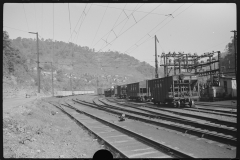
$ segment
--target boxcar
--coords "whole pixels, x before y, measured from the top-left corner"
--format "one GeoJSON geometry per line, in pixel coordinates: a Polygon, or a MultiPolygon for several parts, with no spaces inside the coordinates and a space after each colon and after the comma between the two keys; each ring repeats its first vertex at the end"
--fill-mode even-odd
{"type": "Polygon", "coordinates": [[[97,88],[97,94],[100,95],[104,95],[104,89],[102,88],[97,88]]]}
{"type": "Polygon", "coordinates": [[[148,100],[147,85],[148,87],[148,80],[144,80],[144,81],[137,82],[135,83],[127,84],[127,96],[130,100],[143,101],[141,102],[146,101],[148,100]]]}
{"type": "Polygon", "coordinates": [[[118,86],[117,87],[117,97],[122,98],[126,98],[127,96],[127,85],[120,85],[118,86]]]}
{"type": "Polygon", "coordinates": [[[150,80],[148,80],[148,88],[151,95],[152,102],[160,104],[161,103],[166,103],[172,106],[177,107],[184,106],[188,104],[191,107],[195,106],[194,105],[194,101],[195,101],[199,99],[199,91],[198,80],[196,75],[191,73],[182,73],[180,74],[167,77],[150,80]]]}

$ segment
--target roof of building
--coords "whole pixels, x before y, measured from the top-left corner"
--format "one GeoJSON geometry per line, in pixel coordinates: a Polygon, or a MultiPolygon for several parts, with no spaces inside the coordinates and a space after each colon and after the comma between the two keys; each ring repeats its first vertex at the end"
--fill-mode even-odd
{"type": "Polygon", "coordinates": [[[232,79],[236,79],[236,77],[234,76],[222,76],[219,78],[232,79]]]}

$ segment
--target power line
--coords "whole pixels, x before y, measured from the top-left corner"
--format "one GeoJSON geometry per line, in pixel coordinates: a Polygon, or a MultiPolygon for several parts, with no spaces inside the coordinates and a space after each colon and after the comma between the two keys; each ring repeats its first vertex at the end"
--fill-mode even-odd
{"type": "Polygon", "coordinates": [[[87,3],[81,15],[85,14],[83,15],[85,15],[82,19],[82,20],[78,29],[78,32],[76,38],[77,36],[76,40],[76,44],[77,44],[78,38],[80,31],[82,25],[87,15],[90,10],[92,5],[90,6],[88,11],[87,12],[86,14],[85,11],[85,10],[88,4],[87,3]]]}
{"type": "MultiPolygon", "coordinates": [[[[170,17],[167,17],[159,23],[153,28],[144,36],[133,45],[126,50],[125,53],[127,51],[134,46],[146,36],[148,36],[152,37],[149,35],[151,31],[152,31],[161,24],[167,19],[170,17]]],[[[175,11],[168,15],[171,15],[175,12],[181,7],[185,4],[182,5],[175,10],[175,11]]]]}
{"type": "MultiPolygon", "coordinates": [[[[75,26],[73,31],[72,34],[77,31],[75,31],[75,30],[80,20],[83,15],[84,12],[85,14],[85,9],[87,5],[88,4],[86,4],[83,11],[80,16],[76,25],[75,26]]],[[[81,22],[80,25],[81,27],[81,22]]]]}
{"type": "Polygon", "coordinates": [[[36,13],[35,3],[34,2],[34,6],[35,16],[36,26],[36,30],[38,30],[37,26],[37,22],[36,13]]]}
{"type": "Polygon", "coordinates": [[[42,6],[41,10],[42,8],[41,17],[41,33],[42,35],[42,31],[43,21],[43,4],[42,2],[42,6]]]}
{"type": "MultiPolygon", "coordinates": [[[[114,41],[123,34],[130,29],[135,25],[138,23],[136,23],[131,26],[129,28],[119,35],[117,35],[119,36],[110,42],[111,43],[114,41]]],[[[147,16],[156,9],[160,6],[163,4],[161,4],[156,7],[150,12],[141,18],[138,22],[139,22],[147,16]]],[[[108,44],[107,45],[99,50],[99,51],[105,48],[108,44]]]]}
{"type": "MultiPolygon", "coordinates": [[[[85,7],[80,17],[79,16],[79,21],[76,23],[79,24],[77,23],[81,20],[79,27],[77,31],[77,33],[75,29],[72,31],[76,33],[75,39],[76,39],[77,42],[77,40],[81,26],[82,22],[83,22],[84,16],[86,14],[82,14],[86,12],[84,12],[86,7],[85,5],[85,7]]],[[[76,28],[76,27],[75,26],[75,28],[76,28]]],[[[73,34],[73,33],[72,32],[72,34],[73,34]]],[[[73,39],[73,41],[74,41],[74,40],[73,39]]],[[[76,26],[77,26],[77,25],[76,25],[76,26]]],[[[76,42],[75,42],[75,43],[76,43],[76,42]]]]}
{"type": "Polygon", "coordinates": [[[6,26],[2,26],[4,27],[16,30],[28,33],[28,31],[26,31],[14,28],[6,26]]]}
{"type": "MultiPolygon", "coordinates": [[[[73,33],[73,31],[70,37],[69,36],[68,43],[69,41],[70,40],[73,33]]],[[[65,50],[67,45],[65,45],[64,49],[61,51],[64,51],[65,50]]],[[[78,23],[82,15],[81,13],[81,16],[80,16],[78,21],[78,23]]],[[[74,29],[75,30],[77,26],[77,23],[74,29]]],[[[89,13],[90,8],[88,11],[89,13]]]]}
{"type": "MultiPolygon", "coordinates": [[[[132,15],[133,17],[133,13],[143,6],[145,4],[143,4],[139,7],[137,9],[138,4],[137,4],[134,9],[132,13],[128,16],[126,15],[126,17],[123,21],[120,22],[117,26],[121,24],[121,23],[127,19],[127,20],[122,28],[118,34],[118,35],[115,33],[113,29],[117,27],[114,27],[110,30],[109,35],[112,31],[115,35],[117,39],[119,36],[118,36],[128,21],[129,20],[129,16],[132,15]]],[[[111,46],[111,42],[110,43],[106,43],[108,46],[110,44],[111,46]]],[[[104,38],[103,37],[105,37],[105,35],[104,35],[99,41],[104,38]]],[[[124,8],[123,11],[125,14],[127,13],[124,12],[124,8]]],[[[103,47],[102,45],[101,49],[103,47]]],[[[105,45],[104,49],[106,47],[105,45]]]]}
{"type": "MultiPolygon", "coordinates": [[[[139,5],[137,4],[134,9],[133,12],[130,14],[129,16],[126,15],[128,18],[130,15],[133,15],[134,12],[140,8],[145,4],[142,4],[139,8],[136,7],[139,5]],[[137,8],[137,9],[136,8],[137,8]]],[[[120,31],[120,30],[119,35],[127,23],[128,22],[129,18],[127,20],[120,31]]],[[[126,14],[125,12],[123,11],[126,14]]]]}
{"type": "MultiPolygon", "coordinates": [[[[125,7],[126,7],[127,3],[126,3],[123,9],[122,10],[122,11],[115,22],[111,30],[113,30],[113,29],[115,26],[121,15],[124,11],[125,7]]],[[[111,32],[109,32],[108,37],[107,35],[106,42],[108,38],[111,32]]]]}
{"type": "Polygon", "coordinates": [[[69,18],[70,30],[71,41],[72,43],[72,37],[71,30],[71,26],[70,13],[69,4],[68,2],[68,6],[69,18]]]}
{"type": "MultiPolygon", "coordinates": [[[[181,14],[186,10],[192,6],[194,4],[191,5],[178,14],[175,16],[175,18],[179,16],[181,14]]],[[[156,31],[155,31],[154,35],[155,34],[161,29],[165,26],[170,22],[174,19],[172,19],[169,21],[159,29],[156,31]]],[[[145,40],[145,41],[138,45],[139,46],[148,41],[149,40],[151,40],[149,38],[145,40]]],[[[132,51],[136,49],[137,48],[133,49],[132,51]]]]}
{"type": "MultiPolygon", "coordinates": [[[[180,15],[182,13],[193,5],[195,4],[193,4],[191,5],[178,14],[174,17],[176,17],[180,15]]],[[[174,19],[171,19],[171,20],[166,23],[166,24],[156,31],[157,32],[170,22],[174,19]]]]}
{"type": "MultiPolygon", "coordinates": [[[[149,13],[152,14],[153,14],[165,16],[165,14],[153,13],[149,13]]],[[[118,9],[119,10],[123,10],[121,8],[113,7],[108,7],[111,8],[118,9]]],[[[97,4],[92,4],[94,5],[102,7],[107,7],[105,6],[99,5],[97,4]]],[[[144,13],[148,13],[150,12],[140,11],[135,11],[138,12],[144,13]]],[[[135,10],[123,9],[129,11],[133,11],[135,10]]]]}
{"type": "Polygon", "coordinates": [[[113,31],[115,35],[116,35],[117,38],[117,35],[116,34],[113,30],[118,26],[127,19],[129,19],[127,17],[124,19],[113,28],[112,29],[112,30],[111,30],[105,34],[105,35],[100,38],[98,42],[93,45],[93,47],[97,44],[107,35],[113,31]]]}
{"type": "Polygon", "coordinates": [[[23,3],[24,15],[25,13],[25,19],[27,24],[28,32],[29,30],[28,23],[25,10],[24,4],[23,3]]]}
{"type": "Polygon", "coordinates": [[[52,61],[53,63],[54,53],[54,2],[53,4],[53,50],[52,61]]]}
{"type": "Polygon", "coordinates": [[[212,48],[220,45],[224,43],[228,43],[226,42],[230,40],[226,40],[216,45],[210,47],[206,49],[202,50],[204,52],[209,49],[213,49],[212,48]]]}
{"type": "MultiPolygon", "coordinates": [[[[97,32],[96,32],[93,40],[91,44],[92,47],[92,44],[94,41],[99,29],[103,19],[108,8],[108,6],[105,10],[104,14],[98,27],[97,32]]],[[[108,3],[108,5],[109,5],[109,4],[108,3]]]]}

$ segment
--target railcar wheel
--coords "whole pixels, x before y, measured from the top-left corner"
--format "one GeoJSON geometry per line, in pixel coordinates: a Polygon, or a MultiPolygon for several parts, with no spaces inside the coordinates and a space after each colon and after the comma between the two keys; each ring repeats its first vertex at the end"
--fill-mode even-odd
{"type": "Polygon", "coordinates": [[[195,104],[193,100],[191,100],[189,104],[190,107],[194,108],[195,106],[195,104]]]}

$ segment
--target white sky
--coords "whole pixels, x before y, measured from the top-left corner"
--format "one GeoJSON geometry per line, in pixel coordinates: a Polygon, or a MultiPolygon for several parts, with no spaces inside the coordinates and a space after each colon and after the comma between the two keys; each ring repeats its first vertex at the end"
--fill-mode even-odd
{"type": "Polygon", "coordinates": [[[41,38],[67,42],[70,41],[81,46],[87,46],[90,48],[95,48],[95,51],[105,51],[110,50],[128,54],[141,61],[145,61],[154,67],[154,60],[155,48],[154,35],[156,35],[159,41],[157,48],[159,56],[163,52],[174,52],[196,53],[201,54],[205,52],[216,51],[224,51],[226,44],[230,42],[230,38],[233,34],[232,30],[236,30],[236,5],[232,3],[208,3],[204,4],[180,3],[150,3],[146,4],[142,3],[69,3],[70,15],[70,20],[69,19],[68,3],[57,3],[53,4],[49,3],[5,3],[3,14],[3,27],[9,34],[11,40],[18,37],[27,38],[35,38],[37,35],[26,33],[29,31],[34,32],[38,32],[41,38]],[[72,41],[70,34],[70,21],[71,25],[72,41]],[[110,46],[105,41],[110,42],[110,46]]]}

